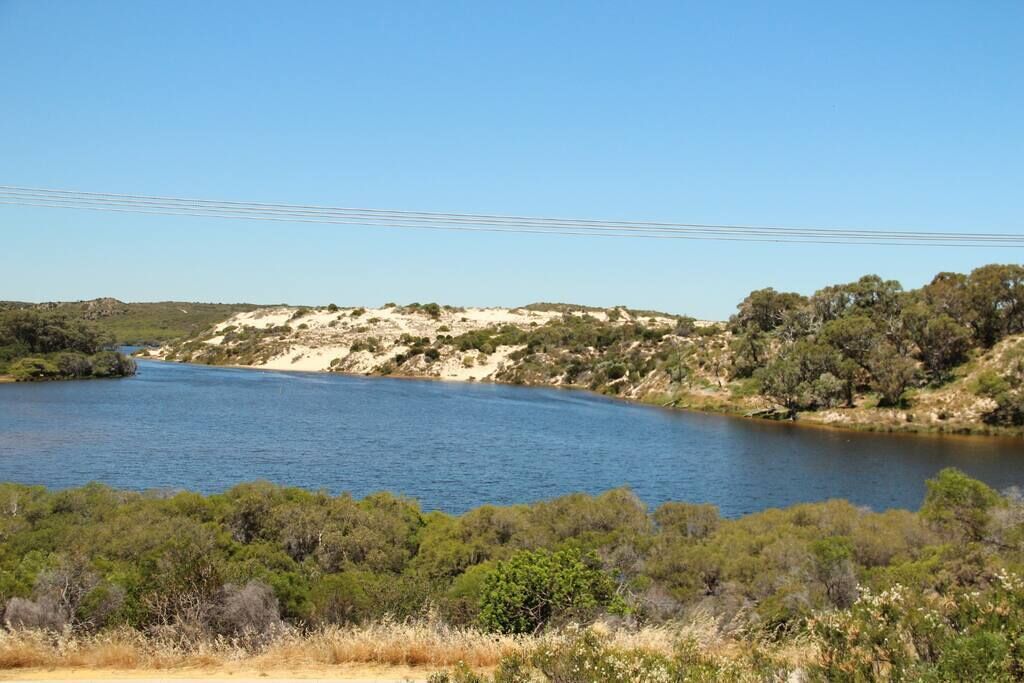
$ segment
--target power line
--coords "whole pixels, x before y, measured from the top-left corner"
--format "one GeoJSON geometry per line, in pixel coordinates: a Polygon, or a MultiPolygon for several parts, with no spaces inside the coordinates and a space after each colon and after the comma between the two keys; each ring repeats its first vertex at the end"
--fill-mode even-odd
{"type": "Polygon", "coordinates": [[[217,200],[147,195],[106,193],[0,185],[0,204],[9,205],[156,215],[206,217],[232,219],[392,228],[602,237],[824,244],[848,244],[957,247],[1024,247],[1024,233],[982,233],[853,229],[605,220],[486,214],[452,213],[217,200]]]}

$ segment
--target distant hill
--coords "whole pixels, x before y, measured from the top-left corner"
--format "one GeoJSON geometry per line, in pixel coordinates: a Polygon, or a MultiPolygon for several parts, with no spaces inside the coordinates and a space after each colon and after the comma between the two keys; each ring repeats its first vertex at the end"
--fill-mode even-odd
{"type": "Polygon", "coordinates": [[[131,345],[156,345],[180,338],[194,335],[238,313],[252,311],[260,307],[252,304],[234,304],[179,302],[127,303],[114,298],[106,297],[81,301],[36,303],[16,302],[0,302],[0,310],[15,308],[28,308],[57,311],[92,322],[94,326],[112,335],[118,344],[131,345]]]}

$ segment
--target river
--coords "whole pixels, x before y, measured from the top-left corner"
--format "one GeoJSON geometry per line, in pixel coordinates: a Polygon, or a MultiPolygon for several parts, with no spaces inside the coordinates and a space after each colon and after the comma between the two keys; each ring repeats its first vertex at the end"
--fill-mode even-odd
{"type": "Polygon", "coordinates": [[[545,499],[576,491],[596,492],[627,485],[651,506],[667,500],[715,503],[727,517],[797,503],[840,497],[879,510],[892,507],[917,508],[923,499],[926,479],[944,467],[955,466],[999,489],[1024,484],[1024,441],[1014,439],[881,435],[814,428],[647,407],[578,392],[496,385],[261,371],[140,361],[138,375],[125,379],[0,385],[0,479],[63,488],[95,481],[126,489],[189,489],[212,492],[254,479],[359,496],[384,489],[417,498],[424,508],[458,512],[486,503],[505,504],[545,499]]]}

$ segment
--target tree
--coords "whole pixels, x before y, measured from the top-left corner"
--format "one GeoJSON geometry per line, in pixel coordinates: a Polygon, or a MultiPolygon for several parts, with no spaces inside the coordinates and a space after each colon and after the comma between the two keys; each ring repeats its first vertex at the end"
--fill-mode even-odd
{"type": "Polygon", "coordinates": [[[969,329],[958,323],[947,314],[937,314],[919,304],[910,315],[906,315],[908,333],[920,351],[920,357],[929,376],[936,381],[943,380],[952,368],[966,360],[967,353],[971,346],[971,333],[969,329]]]}
{"type": "Polygon", "coordinates": [[[970,323],[979,342],[986,347],[990,347],[1008,334],[1014,334],[1024,331],[1024,266],[992,264],[976,269],[967,277],[966,296],[970,312],[970,323]]]}
{"type": "Polygon", "coordinates": [[[867,313],[878,321],[882,321],[892,316],[898,316],[901,306],[902,285],[896,280],[884,280],[876,275],[865,275],[855,282],[847,286],[851,294],[853,306],[867,313]]]}
{"type": "Polygon", "coordinates": [[[754,375],[760,380],[762,393],[787,408],[790,412],[794,412],[803,406],[802,400],[804,384],[803,374],[799,364],[793,359],[787,356],[783,356],[778,358],[754,375]]]}
{"type": "Polygon", "coordinates": [[[820,335],[821,340],[831,345],[862,367],[867,368],[869,358],[879,342],[880,336],[876,323],[869,317],[863,314],[857,314],[840,318],[829,322],[822,327],[820,335]]]}
{"type": "Polygon", "coordinates": [[[970,304],[967,291],[968,276],[960,273],[942,272],[934,277],[930,283],[919,290],[918,294],[928,308],[940,314],[948,315],[960,325],[968,326],[970,318],[970,304]]]}
{"type": "Polygon", "coordinates": [[[876,348],[869,360],[868,365],[872,380],[871,387],[880,394],[880,405],[895,406],[900,404],[905,391],[917,377],[917,367],[913,360],[900,355],[894,347],[886,343],[876,348]]]}
{"type": "Polygon", "coordinates": [[[770,347],[767,335],[758,327],[749,327],[736,336],[730,344],[733,377],[742,378],[751,376],[756,370],[764,365],[767,360],[768,352],[770,347]]]}
{"type": "Polygon", "coordinates": [[[732,327],[738,330],[750,327],[754,327],[766,332],[774,329],[782,324],[785,312],[796,308],[805,302],[806,298],[797,293],[780,293],[771,288],[752,291],[737,307],[738,311],[731,319],[732,327]]]}
{"type": "Polygon", "coordinates": [[[849,396],[848,385],[839,392],[835,379],[849,376],[848,370],[840,353],[830,345],[804,340],[787,347],[776,359],[756,375],[760,379],[763,393],[777,401],[791,411],[823,405],[833,405],[839,397],[849,396]]]}

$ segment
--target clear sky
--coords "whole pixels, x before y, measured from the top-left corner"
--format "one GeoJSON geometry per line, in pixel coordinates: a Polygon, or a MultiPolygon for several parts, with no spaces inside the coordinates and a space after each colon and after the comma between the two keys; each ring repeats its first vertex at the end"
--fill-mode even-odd
{"type": "MultiPolygon", "coordinates": [[[[1017,1],[633,3],[563,2],[63,2],[0,0],[0,183],[97,191],[405,209],[693,222],[970,231],[1024,231],[1024,3],[1017,1]]],[[[722,319],[749,290],[763,286],[807,292],[872,271],[917,287],[939,270],[968,270],[983,263],[1021,261],[1021,250],[781,245],[402,231],[97,213],[0,206],[0,299],[39,300],[91,298],[361,304],[426,301],[466,305],[515,305],[540,300],[652,308],[722,319]]]]}

